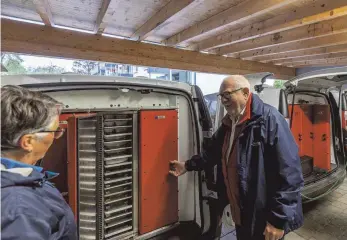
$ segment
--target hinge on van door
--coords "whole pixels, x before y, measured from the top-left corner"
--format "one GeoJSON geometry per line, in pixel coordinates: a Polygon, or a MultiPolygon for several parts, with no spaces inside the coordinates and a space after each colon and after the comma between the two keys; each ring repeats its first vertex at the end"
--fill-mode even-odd
{"type": "Polygon", "coordinates": [[[337,151],[340,151],[340,147],[339,138],[337,137],[335,137],[335,146],[337,151]]]}
{"type": "Polygon", "coordinates": [[[194,102],[199,102],[199,98],[192,98],[194,102]]]}
{"type": "Polygon", "coordinates": [[[314,133],[312,132],[310,132],[310,138],[313,139],[314,139],[314,133]]]}
{"type": "Polygon", "coordinates": [[[210,131],[203,131],[203,137],[206,138],[211,138],[212,136],[212,130],[208,130],[210,131]]]}

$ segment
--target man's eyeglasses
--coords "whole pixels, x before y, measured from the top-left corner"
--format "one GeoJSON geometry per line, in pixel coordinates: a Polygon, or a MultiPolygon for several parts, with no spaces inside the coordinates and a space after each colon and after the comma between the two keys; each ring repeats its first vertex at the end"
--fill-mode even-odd
{"type": "Polygon", "coordinates": [[[64,133],[65,131],[66,130],[60,127],[58,127],[57,130],[52,131],[46,130],[48,131],[39,131],[42,132],[52,132],[54,133],[54,137],[55,139],[59,139],[64,133]]]}
{"type": "Polygon", "coordinates": [[[224,98],[228,100],[230,100],[232,95],[233,94],[240,90],[244,89],[242,88],[241,88],[231,91],[224,92],[220,94],[217,95],[219,98],[220,99],[224,98]]]}

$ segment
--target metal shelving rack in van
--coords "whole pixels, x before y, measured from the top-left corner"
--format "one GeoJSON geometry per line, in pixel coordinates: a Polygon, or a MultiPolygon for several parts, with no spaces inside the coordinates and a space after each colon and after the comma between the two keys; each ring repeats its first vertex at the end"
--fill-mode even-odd
{"type": "Polygon", "coordinates": [[[88,240],[95,239],[117,239],[121,236],[128,235],[133,235],[136,230],[137,210],[136,204],[137,200],[136,183],[137,185],[137,164],[134,160],[137,151],[134,139],[136,135],[136,123],[137,115],[132,112],[114,112],[99,114],[93,118],[80,119],[78,124],[79,146],[78,152],[79,156],[79,219],[80,239],[84,239],[88,240]]]}
{"type": "Polygon", "coordinates": [[[96,213],[96,192],[97,194],[96,185],[96,157],[97,153],[96,144],[97,140],[96,135],[96,128],[97,122],[96,117],[89,117],[78,119],[77,130],[77,135],[78,147],[77,151],[78,157],[77,165],[78,167],[77,171],[78,185],[78,223],[79,233],[80,239],[90,240],[95,239],[96,234],[96,224],[95,220],[97,216],[96,213]]]}

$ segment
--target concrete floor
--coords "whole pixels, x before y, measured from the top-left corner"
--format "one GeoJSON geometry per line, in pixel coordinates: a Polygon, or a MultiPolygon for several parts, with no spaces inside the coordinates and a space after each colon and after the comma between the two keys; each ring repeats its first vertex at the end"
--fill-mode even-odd
{"type": "Polygon", "coordinates": [[[343,184],[336,190],[327,196],[322,199],[304,205],[304,225],[299,229],[291,233],[286,236],[285,240],[347,240],[347,180],[345,180],[343,184]]]}
{"type": "MultiPolygon", "coordinates": [[[[294,232],[292,232],[285,236],[285,240],[347,240],[347,180],[345,180],[343,184],[335,191],[323,198],[314,202],[305,204],[303,205],[304,213],[304,225],[299,229],[294,232]]],[[[228,228],[223,226],[221,240],[236,240],[236,234],[233,230],[233,226],[228,228]]]]}

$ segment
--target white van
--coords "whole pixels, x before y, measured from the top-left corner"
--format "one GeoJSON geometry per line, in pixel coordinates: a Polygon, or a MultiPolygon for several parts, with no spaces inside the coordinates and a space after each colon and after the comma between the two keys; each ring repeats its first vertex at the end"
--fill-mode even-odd
{"type": "Polygon", "coordinates": [[[138,78],[66,75],[61,75],[38,75],[2,76],[2,85],[17,84],[35,90],[45,92],[64,104],[64,109],[60,118],[61,127],[65,128],[66,133],[52,145],[41,164],[44,168],[61,173],[54,181],[57,188],[62,192],[75,214],[80,239],[148,239],[160,236],[160,239],[166,239],[170,236],[185,236],[189,239],[199,238],[203,232],[207,232],[211,225],[208,201],[210,193],[207,188],[203,172],[191,172],[179,178],[169,175],[170,161],[178,159],[184,161],[201,151],[204,138],[212,135],[212,126],[210,116],[205,104],[202,93],[198,87],[178,82],[138,78]]]}
{"type": "MultiPolygon", "coordinates": [[[[54,182],[70,205],[75,215],[80,239],[167,239],[176,235],[181,239],[210,239],[217,227],[217,215],[218,195],[215,191],[216,171],[206,172],[189,172],[178,179],[168,174],[170,161],[177,159],[184,161],[199,153],[212,134],[213,127],[204,96],[198,87],[176,82],[135,78],[69,75],[36,75],[2,76],[2,85],[17,84],[34,90],[43,91],[63,103],[65,107],[60,119],[61,126],[67,131],[62,138],[56,140],[41,163],[44,168],[61,173],[54,182]]],[[[302,153],[304,167],[308,174],[305,178],[305,187],[302,194],[305,201],[314,200],[328,193],[339,186],[345,177],[346,160],[342,143],[341,122],[338,106],[341,105],[341,99],[337,102],[329,91],[332,86],[339,89],[347,79],[347,68],[337,70],[329,69],[325,76],[320,73],[295,79],[288,84],[286,90],[281,90],[278,94],[279,111],[286,117],[294,115],[291,122],[293,133],[301,149],[305,148],[302,153]],[[303,120],[303,105],[309,109],[310,119],[323,115],[320,121],[314,119],[311,125],[303,120]],[[316,150],[308,148],[316,144],[324,144],[324,159],[313,154],[316,150]],[[302,124],[308,124],[310,131],[302,132],[302,124]],[[316,129],[315,125],[317,121],[323,125],[316,129]],[[312,114],[313,109],[323,114],[312,114]]],[[[217,104],[215,121],[217,127],[224,113],[224,108],[217,104]]]]}

